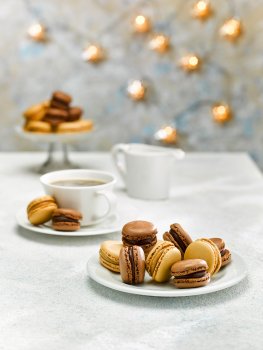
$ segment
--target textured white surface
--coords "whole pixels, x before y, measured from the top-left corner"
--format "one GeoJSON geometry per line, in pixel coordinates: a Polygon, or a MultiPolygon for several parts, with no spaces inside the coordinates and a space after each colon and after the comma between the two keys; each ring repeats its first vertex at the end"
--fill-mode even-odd
{"type": "MultiPolygon", "coordinates": [[[[222,235],[230,248],[247,258],[248,278],[235,287],[209,295],[182,298],[168,299],[129,295],[105,288],[90,280],[86,274],[86,264],[89,257],[97,250],[102,239],[119,239],[118,234],[96,237],[56,237],[36,234],[17,227],[15,221],[15,212],[26,202],[42,192],[37,174],[32,171],[38,166],[43,154],[23,154],[1,153],[0,158],[0,291],[0,350],[40,350],[133,349],[225,349],[263,349],[262,332],[263,323],[262,310],[263,215],[263,183],[261,174],[245,154],[188,154],[186,159],[177,164],[174,170],[174,184],[171,200],[161,202],[146,202],[127,198],[128,203],[141,209],[142,218],[153,219],[161,230],[173,221],[179,221],[193,237],[222,235]]],[[[110,158],[106,154],[93,153],[71,154],[76,162],[86,167],[111,170],[110,158]]],[[[124,199],[125,194],[120,183],[116,193],[124,199]]]]}

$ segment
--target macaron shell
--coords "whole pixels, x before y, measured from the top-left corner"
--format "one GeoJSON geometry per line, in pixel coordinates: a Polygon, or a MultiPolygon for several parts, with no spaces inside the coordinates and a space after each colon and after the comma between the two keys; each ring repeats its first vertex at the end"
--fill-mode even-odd
{"type": "Polygon", "coordinates": [[[218,237],[214,237],[216,238],[209,238],[209,240],[215,243],[220,251],[224,249],[225,247],[225,243],[223,239],[218,237]]]}
{"type": "Polygon", "coordinates": [[[186,248],[191,242],[192,244],[192,240],[188,233],[184,230],[180,224],[176,223],[171,225],[170,224],[170,229],[176,232],[177,236],[178,235],[185,245],[186,248]]]}
{"type": "Polygon", "coordinates": [[[194,278],[188,279],[190,278],[180,279],[175,279],[173,280],[173,284],[178,288],[182,289],[189,288],[195,288],[205,286],[210,282],[210,274],[208,273],[206,273],[206,275],[202,277],[198,278],[194,278]]]}
{"type": "Polygon", "coordinates": [[[169,247],[165,249],[164,249],[157,263],[152,277],[155,281],[160,283],[168,281],[171,277],[171,266],[176,262],[181,260],[181,254],[179,250],[175,247],[169,247]]]}
{"type": "Polygon", "coordinates": [[[110,241],[105,241],[101,244],[100,249],[100,255],[106,260],[111,263],[118,264],[119,264],[119,256],[121,248],[123,247],[122,242],[109,240],[110,241]]]}
{"type": "Polygon", "coordinates": [[[190,259],[186,260],[182,260],[173,264],[171,268],[171,272],[172,276],[178,276],[178,277],[202,271],[206,271],[208,268],[207,262],[205,260],[199,259],[190,259]]]}
{"type": "Polygon", "coordinates": [[[57,231],[76,231],[80,229],[80,223],[76,222],[66,222],[61,221],[61,222],[52,223],[52,228],[57,231]]]}
{"type": "Polygon", "coordinates": [[[215,243],[209,239],[205,238],[201,238],[201,240],[210,243],[214,251],[217,263],[214,271],[213,274],[214,275],[220,270],[221,266],[221,260],[222,262],[220,251],[215,243]]]}
{"type": "Polygon", "coordinates": [[[65,216],[63,217],[75,220],[81,220],[82,218],[82,214],[79,212],[75,210],[66,208],[57,208],[53,213],[53,217],[60,216],[65,216]]]}
{"type": "Polygon", "coordinates": [[[99,260],[101,265],[109,270],[113,272],[120,273],[120,270],[119,265],[111,263],[106,260],[101,256],[100,255],[99,260]]]}
{"type": "Polygon", "coordinates": [[[142,249],[139,247],[134,246],[133,249],[134,258],[135,266],[135,284],[138,284],[143,283],[145,275],[145,255],[143,249],[142,249]]]}
{"type": "Polygon", "coordinates": [[[27,214],[32,208],[33,210],[33,207],[43,203],[49,202],[50,203],[56,203],[54,198],[52,196],[46,195],[48,196],[43,196],[35,199],[30,202],[27,207],[27,214]]]}
{"type": "Polygon", "coordinates": [[[218,264],[218,258],[215,254],[215,252],[212,245],[205,241],[199,240],[195,240],[197,241],[192,242],[187,248],[184,255],[184,259],[202,259],[206,261],[208,265],[208,272],[212,275],[216,269],[218,264]]]}
{"type": "Polygon", "coordinates": [[[225,266],[231,262],[231,252],[227,249],[225,249],[226,252],[225,253],[221,258],[221,268],[225,266]]]}
{"type": "Polygon", "coordinates": [[[148,255],[146,261],[146,269],[150,276],[152,276],[156,265],[162,253],[163,249],[167,248],[168,247],[173,247],[173,245],[171,242],[165,241],[158,241],[152,249],[148,255]]]}

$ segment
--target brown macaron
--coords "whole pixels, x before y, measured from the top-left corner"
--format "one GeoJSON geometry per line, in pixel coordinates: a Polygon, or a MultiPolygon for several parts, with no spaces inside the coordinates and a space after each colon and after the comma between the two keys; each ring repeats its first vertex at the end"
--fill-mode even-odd
{"type": "Polygon", "coordinates": [[[188,260],[183,260],[175,263],[171,268],[171,274],[174,278],[173,283],[177,288],[194,288],[201,287],[207,285],[210,281],[210,274],[207,272],[208,268],[206,261],[199,259],[190,259],[188,260]]]}
{"type": "Polygon", "coordinates": [[[144,282],[145,270],[145,257],[144,252],[142,248],[138,246],[131,246],[129,247],[122,247],[120,252],[119,259],[119,264],[121,277],[124,283],[132,285],[136,285],[144,282]]]}
{"type": "Polygon", "coordinates": [[[172,242],[180,251],[183,259],[183,257],[186,250],[186,249],[191,242],[192,244],[192,240],[188,233],[182,228],[180,224],[176,223],[171,225],[170,226],[170,231],[163,234],[163,238],[164,240],[172,242]]]}
{"type": "Polygon", "coordinates": [[[46,113],[45,118],[44,116],[43,121],[45,121],[49,123],[53,126],[56,126],[63,122],[67,121],[68,119],[68,115],[69,115],[67,111],[61,109],[49,108],[46,113]]]}
{"type": "Polygon", "coordinates": [[[71,209],[59,208],[54,211],[52,217],[52,227],[54,230],[61,231],[75,231],[80,229],[80,224],[79,220],[83,219],[82,218],[82,214],[79,212],[75,210],[71,209]]]}
{"type": "Polygon", "coordinates": [[[71,121],[76,121],[80,119],[83,113],[82,109],[79,107],[71,107],[69,110],[69,115],[68,120],[71,121]]]}
{"type": "Polygon", "coordinates": [[[221,238],[215,237],[217,238],[210,238],[210,240],[216,244],[220,252],[221,258],[221,268],[225,266],[231,262],[231,252],[227,249],[225,247],[225,241],[221,238]]]}
{"type": "Polygon", "coordinates": [[[147,255],[153,246],[156,244],[157,240],[156,236],[157,232],[157,230],[154,224],[150,222],[146,221],[142,221],[138,220],[140,221],[133,221],[126,224],[124,226],[122,230],[122,240],[124,245],[127,246],[132,246],[136,245],[142,247],[144,251],[145,255],[147,255]]]}
{"type": "Polygon", "coordinates": [[[66,110],[68,111],[69,109],[69,105],[64,103],[61,103],[61,102],[54,99],[53,98],[50,102],[50,107],[52,108],[66,110]]]}
{"type": "Polygon", "coordinates": [[[71,103],[72,99],[72,97],[68,94],[64,92],[60,91],[54,91],[52,95],[51,101],[52,100],[54,100],[60,103],[60,104],[69,105],[71,103]]]}

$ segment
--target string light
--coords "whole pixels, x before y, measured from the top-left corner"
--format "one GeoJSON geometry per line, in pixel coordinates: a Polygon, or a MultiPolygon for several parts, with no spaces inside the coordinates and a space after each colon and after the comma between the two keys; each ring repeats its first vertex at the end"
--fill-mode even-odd
{"type": "Polygon", "coordinates": [[[227,40],[231,42],[234,42],[242,35],[243,31],[242,23],[239,19],[233,18],[231,18],[224,22],[224,23],[220,29],[220,35],[227,40]]]}
{"type": "Polygon", "coordinates": [[[135,101],[139,101],[145,99],[146,89],[145,85],[144,84],[141,80],[133,80],[128,84],[127,91],[128,95],[131,99],[135,101]]]}
{"type": "Polygon", "coordinates": [[[86,48],[84,50],[82,54],[83,61],[84,60],[93,63],[98,63],[105,59],[105,55],[104,51],[100,46],[93,44],[91,45],[90,45],[86,48]]]}
{"type": "Polygon", "coordinates": [[[196,55],[192,54],[188,54],[188,55],[182,57],[180,61],[180,65],[183,70],[187,72],[193,72],[199,70],[201,67],[201,59],[196,55]]]}
{"type": "Polygon", "coordinates": [[[39,23],[35,23],[30,26],[27,31],[28,36],[34,41],[41,42],[43,42],[47,40],[47,32],[45,27],[39,23]]]}
{"type": "Polygon", "coordinates": [[[212,14],[212,9],[209,1],[204,0],[200,0],[195,3],[192,9],[192,16],[197,19],[203,20],[203,21],[209,18],[212,14]]]}
{"type": "Polygon", "coordinates": [[[150,31],[151,29],[151,22],[149,18],[141,14],[136,16],[133,22],[134,31],[138,33],[146,33],[150,31]]]}
{"type": "Polygon", "coordinates": [[[212,112],[213,120],[218,123],[221,124],[223,124],[231,120],[232,118],[232,112],[230,106],[224,103],[216,103],[212,108],[212,112]]]}
{"type": "Polygon", "coordinates": [[[149,43],[149,48],[159,53],[165,53],[170,47],[170,38],[162,34],[157,34],[153,36],[149,43]]]}
{"type": "Polygon", "coordinates": [[[155,139],[158,141],[160,141],[165,144],[176,144],[177,140],[177,129],[171,126],[165,126],[163,127],[155,133],[155,139]]]}

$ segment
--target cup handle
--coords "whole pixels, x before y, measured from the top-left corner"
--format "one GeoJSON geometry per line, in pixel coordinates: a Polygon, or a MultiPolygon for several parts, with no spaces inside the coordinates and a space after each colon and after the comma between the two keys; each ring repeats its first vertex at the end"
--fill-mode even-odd
{"type": "Polygon", "coordinates": [[[126,178],[126,174],[127,174],[123,156],[121,160],[121,155],[123,155],[126,150],[127,150],[128,146],[127,144],[117,144],[113,146],[112,150],[111,150],[114,163],[117,169],[125,182],[126,178]]]}
{"type": "Polygon", "coordinates": [[[101,196],[105,198],[108,204],[108,208],[106,212],[102,215],[98,215],[94,216],[94,221],[93,219],[92,224],[96,224],[104,220],[105,218],[114,214],[116,210],[117,200],[117,198],[115,194],[109,191],[100,191],[96,192],[96,197],[101,197],[101,196]]]}

